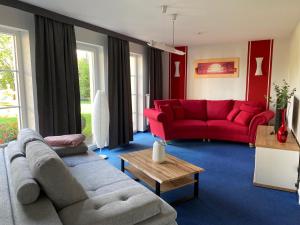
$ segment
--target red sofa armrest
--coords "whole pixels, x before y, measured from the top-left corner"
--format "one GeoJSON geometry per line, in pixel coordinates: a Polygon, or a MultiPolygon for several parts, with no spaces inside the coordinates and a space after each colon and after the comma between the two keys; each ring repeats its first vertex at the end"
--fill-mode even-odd
{"type": "Polygon", "coordinates": [[[159,111],[154,109],[154,108],[150,109],[144,109],[144,116],[148,118],[150,120],[155,120],[161,122],[166,122],[166,117],[165,113],[159,111]]]}
{"type": "Polygon", "coordinates": [[[251,143],[255,143],[256,133],[258,125],[264,125],[268,124],[268,123],[274,116],[274,112],[270,110],[268,110],[261,113],[260,113],[253,117],[250,123],[249,128],[249,134],[251,141],[251,143]]]}

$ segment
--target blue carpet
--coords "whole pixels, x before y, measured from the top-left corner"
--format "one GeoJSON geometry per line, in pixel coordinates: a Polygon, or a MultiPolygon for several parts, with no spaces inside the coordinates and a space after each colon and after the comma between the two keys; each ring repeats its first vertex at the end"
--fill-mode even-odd
{"type": "MultiPolygon", "coordinates": [[[[177,157],[204,168],[206,171],[200,175],[199,195],[199,199],[186,202],[176,207],[178,213],[178,217],[177,221],[179,225],[295,225],[300,224],[300,206],[297,205],[298,199],[296,194],[257,187],[253,186],[252,179],[253,181],[254,161],[255,151],[244,144],[221,142],[181,141],[177,141],[167,146],[167,152],[177,157]]],[[[101,152],[109,156],[108,161],[116,167],[120,169],[120,163],[119,154],[151,147],[155,139],[148,133],[139,133],[134,136],[134,142],[126,147],[116,149],[112,151],[105,149],[101,152]]],[[[192,185],[187,187],[162,194],[162,198],[169,202],[173,201],[179,198],[192,194],[193,190],[192,185]]]]}

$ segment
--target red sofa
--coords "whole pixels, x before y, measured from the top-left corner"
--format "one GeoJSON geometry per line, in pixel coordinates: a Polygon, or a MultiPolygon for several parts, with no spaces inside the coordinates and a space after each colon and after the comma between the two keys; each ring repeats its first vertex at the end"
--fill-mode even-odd
{"type": "Polygon", "coordinates": [[[169,100],[154,100],[155,109],[144,109],[144,115],[148,118],[152,134],[159,137],[164,140],[168,141],[176,139],[212,139],[242,142],[251,144],[255,143],[256,131],[258,125],[266,124],[274,117],[274,113],[269,110],[265,110],[264,106],[256,102],[249,101],[229,100],[182,100],[173,99],[169,100]]]}

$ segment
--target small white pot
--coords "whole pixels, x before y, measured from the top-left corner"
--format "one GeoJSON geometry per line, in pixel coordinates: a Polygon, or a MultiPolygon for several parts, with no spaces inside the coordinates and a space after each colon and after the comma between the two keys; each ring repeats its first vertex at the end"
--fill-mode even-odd
{"type": "Polygon", "coordinates": [[[157,163],[161,163],[165,161],[165,157],[166,155],[165,150],[165,146],[162,142],[158,141],[155,141],[153,145],[152,160],[157,163]]]}

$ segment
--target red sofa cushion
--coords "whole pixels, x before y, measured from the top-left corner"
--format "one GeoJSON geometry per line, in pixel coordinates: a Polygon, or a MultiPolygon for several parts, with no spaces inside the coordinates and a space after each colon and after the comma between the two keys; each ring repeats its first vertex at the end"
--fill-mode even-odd
{"type": "Polygon", "coordinates": [[[238,108],[233,108],[227,116],[226,119],[229,121],[233,121],[234,119],[240,111],[240,109],[238,108]]]}
{"type": "Polygon", "coordinates": [[[262,108],[258,106],[250,105],[246,104],[248,103],[244,103],[240,106],[240,110],[241,110],[237,115],[234,120],[234,122],[242,125],[246,125],[248,126],[254,116],[262,111],[262,108]]]}
{"type": "Polygon", "coordinates": [[[180,102],[184,110],[184,115],[185,119],[193,119],[204,120],[205,122],[206,118],[206,100],[180,100],[180,102]]]}
{"type": "Polygon", "coordinates": [[[184,111],[183,107],[180,105],[181,106],[174,105],[176,106],[172,106],[172,108],[174,115],[174,119],[177,120],[181,120],[185,118],[184,111]]]}
{"type": "Polygon", "coordinates": [[[172,122],[174,119],[174,117],[172,109],[170,105],[168,104],[164,104],[166,105],[160,105],[159,108],[160,106],[160,111],[166,114],[167,120],[168,122],[172,122]]]}
{"type": "Polygon", "coordinates": [[[213,133],[215,132],[217,133],[221,133],[225,135],[232,134],[237,134],[246,135],[248,132],[248,127],[228,121],[229,120],[209,120],[210,121],[207,121],[208,130],[213,133]]]}
{"type": "Polygon", "coordinates": [[[238,115],[235,117],[234,121],[235,123],[248,126],[251,120],[254,116],[255,114],[250,112],[244,111],[240,111],[238,115]]]}
{"type": "Polygon", "coordinates": [[[233,107],[233,100],[207,100],[207,119],[210,120],[225,120],[227,116],[232,109],[233,107]]]}
{"type": "Polygon", "coordinates": [[[191,130],[195,132],[200,132],[197,129],[206,127],[207,125],[205,121],[197,120],[174,120],[171,125],[173,131],[179,130],[186,131],[191,130]]]}

